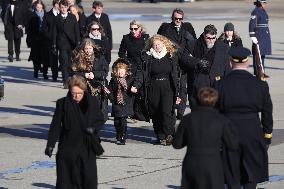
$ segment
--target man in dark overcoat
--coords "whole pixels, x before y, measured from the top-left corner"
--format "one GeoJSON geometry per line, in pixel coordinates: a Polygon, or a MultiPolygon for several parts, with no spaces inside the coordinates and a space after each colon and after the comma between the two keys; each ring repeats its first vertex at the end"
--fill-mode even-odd
{"type": "Polygon", "coordinates": [[[69,76],[71,59],[71,54],[73,49],[79,44],[80,40],[80,38],[79,27],[76,19],[75,16],[70,13],[68,13],[68,4],[66,0],[62,0],[59,4],[60,8],[60,14],[56,16],[53,34],[53,51],[55,52],[57,47],[59,50],[59,61],[61,65],[63,82],[64,88],[68,88],[67,87],[66,83],[69,76]]]}
{"type": "Polygon", "coordinates": [[[7,5],[4,17],[4,29],[5,39],[8,40],[8,60],[13,63],[13,53],[14,55],[13,44],[15,47],[16,61],[20,61],[20,51],[21,39],[23,36],[23,30],[25,22],[24,17],[25,19],[25,11],[20,0],[11,0],[9,5],[7,5]]]}
{"type": "Polygon", "coordinates": [[[52,46],[53,38],[53,32],[55,23],[55,19],[58,14],[59,16],[60,11],[59,10],[59,0],[53,0],[52,2],[53,8],[48,12],[44,15],[43,20],[42,27],[42,31],[44,35],[48,40],[48,61],[52,71],[52,77],[53,81],[57,81],[58,75],[58,51],[57,47],[53,52],[52,46]]]}
{"type": "Polygon", "coordinates": [[[185,68],[189,70],[194,69],[194,76],[192,80],[188,80],[188,85],[193,85],[192,94],[190,98],[190,103],[193,108],[196,104],[197,94],[198,90],[203,87],[214,87],[215,82],[219,80],[228,74],[231,70],[231,68],[228,54],[227,54],[229,47],[221,41],[217,40],[216,36],[217,34],[217,30],[214,25],[207,25],[204,29],[204,31],[197,40],[194,46],[192,56],[186,56],[182,63],[185,68]]]}
{"type": "Polygon", "coordinates": [[[233,171],[232,178],[228,177],[229,189],[240,189],[242,184],[244,189],[255,189],[258,182],[268,181],[268,156],[267,151],[268,147],[271,142],[273,125],[272,108],[272,103],[267,82],[259,79],[248,72],[248,68],[250,64],[248,57],[250,54],[250,50],[242,47],[236,47],[230,49],[229,53],[231,57],[232,69],[231,73],[224,77],[221,81],[216,84],[219,92],[219,110],[234,123],[233,127],[238,131],[239,139],[239,151],[234,153],[230,152],[228,154],[229,163],[228,168],[233,171]],[[261,118],[259,115],[260,112],[261,118]]]}
{"type": "MultiPolygon", "coordinates": [[[[107,14],[103,12],[103,3],[100,1],[94,1],[93,4],[93,14],[91,14],[88,18],[87,16],[86,25],[87,27],[92,21],[96,21],[97,22],[103,27],[103,32],[104,30],[105,35],[108,39],[109,44],[108,47],[109,47],[108,50],[111,51],[113,47],[112,32],[111,23],[110,25],[109,17],[107,14]]],[[[106,53],[106,60],[111,60],[111,53],[109,52],[110,53],[106,53]]]]}
{"type": "MultiPolygon", "coordinates": [[[[177,8],[173,10],[171,19],[172,19],[171,23],[162,23],[157,33],[166,37],[175,43],[179,46],[179,53],[183,53],[184,52],[184,48],[188,45],[187,43],[196,39],[196,36],[195,31],[191,23],[189,22],[183,22],[184,18],[184,14],[183,10],[177,8]]],[[[183,115],[185,111],[186,107],[187,95],[187,72],[183,70],[182,71],[182,66],[180,62],[180,58],[179,57],[178,67],[179,83],[181,103],[177,106],[177,118],[180,119],[183,115]]],[[[191,73],[189,73],[189,75],[194,75],[191,73]]]]}
{"type": "MultiPolygon", "coordinates": [[[[255,4],[255,9],[252,11],[249,23],[249,34],[251,38],[253,45],[252,51],[253,53],[253,61],[254,75],[258,75],[257,71],[256,58],[255,45],[257,44],[259,45],[259,49],[262,61],[263,68],[265,67],[264,60],[265,62],[265,57],[266,55],[270,55],[272,54],[271,45],[271,40],[268,21],[269,23],[269,18],[267,13],[265,9],[266,8],[267,0],[257,0],[253,3],[255,4]]],[[[266,73],[263,77],[269,77],[266,73]]]]}

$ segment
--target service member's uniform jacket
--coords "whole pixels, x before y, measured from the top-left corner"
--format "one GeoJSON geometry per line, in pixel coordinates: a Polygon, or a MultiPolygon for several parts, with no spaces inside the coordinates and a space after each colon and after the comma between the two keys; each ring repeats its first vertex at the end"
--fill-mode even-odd
{"type": "Polygon", "coordinates": [[[229,153],[229,162],[232,162],[230,169],[234,170],[236,175],[231,178],[228,178],[228,182],[235,182],[230,179],[237,179],[237,182],[241,180],[246,183],[250,182],[257,183],[269,180],[268,179],[268,157],[265,144],[270,144],[271,140],[273,126],[272,111],[272,104],[268,84],[264,81],[258,79],[245,70],[232,70],[225,78],[218,82],[219,100],[219,105],[220,111],[234,123],[234,126],[238,132],[239,136],[239,152],[233,153],[229,153]],[[261,114],[261,119],[259,116],[259,111],[261,114]],[[242,178],[238,178],[240,174],[242,178]]]}
{"type": "Polygon", "coordinates": [[[249,31],[250,37],[256,37],[258,41],[260,49],[260,54],[263,55],[271,55],[271,40],[269,28],[268,23],[269,20],[268,15],[264,9],[260,7],[256,7],[252,12],[249,24],[249,31]]]}

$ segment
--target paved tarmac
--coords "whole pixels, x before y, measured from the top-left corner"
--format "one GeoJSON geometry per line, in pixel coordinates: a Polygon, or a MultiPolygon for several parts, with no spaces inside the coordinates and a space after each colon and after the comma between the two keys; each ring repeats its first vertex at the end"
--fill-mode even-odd
{"type": "MultiPolygon", "coordinates": [[[[62,84],[49,81],[44,81],[41,75],[38,80],[33,78],[32,62],[28,62],[29,50],[26,46],[24,38],[22,42],[22,51],[21,55],[22,61],[10,63],[7,59],[7,42],[4,38],[3,31],[3,24],[0,22],[0,74],[5,80],[5,97],[0,103],[0,189],[55,189],[56,176],[54,155],[50,158],[44,156],[47,135],[56,100],[65,95],[67,91],[62,88],[62,84]]],[[[115,132],[112,118],[110,118],[100,134],[103,140],[105,151],[104,155],[98,160],[99,189],[162,189],[166,188],[175,189],[180,188],[181,166],[185,150],[175,150],[171,147],[153,145],[154,134],[150,123],[129,121],[128,139],[126,146],[118,146],[114,143],[115,132]]],[[[185,9],[186,20],[191,22],[195,28],[197,35],[200,35],[205,25],[213,24],[218,28],[219,34],[223,29],[223,25],[229,21],[233,22],[237,31],[241,36],[246,47],[250,47],[251,43],[248,34],[248,23],[250,12],[253,8],[252,0],[238,1],[205,1],[190,3],[179,3],[171,2],[154,4],[123,1],[111,1],[104,2],[106,12],[110,14],[111,22],[113,30],[114,48],[112,52],[112,60],[116,60],[119,44],[123,34],[128,33],[129,23],[133,18],[142,22],[150,35],[155,34],[161,22],[170,21],[170,15],[173,8],[177,7],[185,9]]],[[[268,81],[274,106],[274,135],[273,142],[269,150],[270,164],[270,182],[260,184],[258,188],[273,189],[284,189],[284,183],[284,101],[283,97],[284,93],[283,85],[284,77],[284,38],[283,34],[284,16],[284,6],[282,0],[270,0],[268,11],[270,18],[270,27],[272,38],[273,55],[269,56],[266,61],[267,68],[266,73],[271,76],[268,81]]],[[[87,7],[91,4],[89,0],[82,4],[87,7]]],[[[86,8],[86,13],[90,13],[90,8],[86,8]]]]}

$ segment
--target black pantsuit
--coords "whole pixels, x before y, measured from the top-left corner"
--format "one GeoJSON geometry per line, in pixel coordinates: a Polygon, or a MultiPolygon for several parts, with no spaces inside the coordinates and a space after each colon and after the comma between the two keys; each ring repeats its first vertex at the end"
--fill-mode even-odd
{"type": "Polygon", "coordinates": [[[163,81],[155,80],[151,80],[150,85],[148,89],[148,102],[149,112],[151,116],[153,124],[154,131],[158,137],[158,138],[163,139],[167,136],[169,135],[173,135],[174,131],[175,116],[173,112],[173,92],[170,85],[170,81],[168,80],[161,80],[163,81]]]}
{"type": "Polygon", "coordinates": [[[63,80],[63,83],[66,83],[67,79],[69,76],[70,70],[70,66],[72,50],[70,49],[59,49],[59,60],[61,67],[62,76],[63,80]]]}

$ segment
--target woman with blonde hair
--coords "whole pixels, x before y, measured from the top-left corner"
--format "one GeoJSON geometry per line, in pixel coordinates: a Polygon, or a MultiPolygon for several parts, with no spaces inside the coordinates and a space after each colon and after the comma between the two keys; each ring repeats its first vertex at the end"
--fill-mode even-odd
{"type": "Polygon", "coordinates": [[[86,32],[86,17],[83,11],[79,6],[74,4],[69,7],[70,11],[76,18],[77,22],[79,26],[80,37],[81,39],[82,40],[86,32]]]}
{"type": "Polygon", "coordinates": [[[106,120],[107,118],[107,100],[105,97],[104,91],[103,89],[106,82],[106,78],[109,70],[108,65],[104,57],[100,53],[97,47],[91,39],[84,39],[81,44],[81,45],[76,48],[73,52],[72,63],[71,70],[74,75],[79,75],[83,76],[86,80],[87,86],[88,86],[87,90],[92,96],[96,96],[99,101],[106,120]]]}
{"type": "Polygon", "coordinates": [[[176,47],[170,40],[165,37],[161,35],[154,35],[148,40],[146,45],[145,52],[142,56],[142,64],[137,71],[136,78],[131,90],[134,94],[140,89],[144,87],[148,106],[149,115],[152,120],[155,134],[156,134],[158,143],[164,145],[170,145],[172,141],[174,132],[175,131],[174,127],[176,119],[175,118],[175,113],[174,109],[175,105],[180,103],[180,99],[178,96],[179,93],[177,85],[177,58],[175,55],[176,47]]]}
{"type": "Polygon", "coordinates": [[[119,57],[128,60],[130,63],[132,73],[136,74],[137,68],[141,63],[141,52],[144,48],[147,40],[148,40],[149,36],[146,32],[144,26],[140,23],[135,20],[134,20],[130,22],[129,30],[131,31],[127,34],[123,36],[120,46],[118,54],[119,57]]]}

